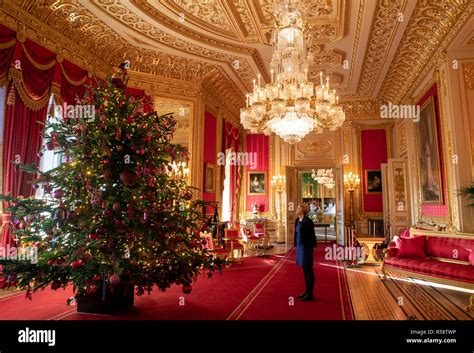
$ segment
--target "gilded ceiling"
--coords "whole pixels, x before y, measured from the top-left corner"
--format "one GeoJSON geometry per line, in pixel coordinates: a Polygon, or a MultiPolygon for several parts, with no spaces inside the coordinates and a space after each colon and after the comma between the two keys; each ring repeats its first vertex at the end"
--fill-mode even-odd
{"type": "MultiPolygon", "coordinates": [[[[260,72],[265,82],[269,80],[274,0],[60,0],[29,1],[25,0],[6,0],[0,21],[21,28],[31,36],[47,35],[62,55],[85,61],[90,69],[94,64],[99,67],[116,64],[126,59],[130,60],[132,71],[146,75],[155,75],[172,80],[188,82],[191,90],[197,85],[218,93],[220,99],[238,110],[244,103],[243,97],[251,88],[254,77],[260,72]]],[[[440,60],[446,47],[462,26],[474,14],[474,2],[469,0],[306,0],[305,3],[308,47],[314,61],[309,72],[314,78],[321,70],[330,76],[332,85],[337,89],[345,106],[357,111],[352,116],[373,110],[374,100],[399,101],[407,98],[412,87],[420,82],[424,74],[440,60]]]]}

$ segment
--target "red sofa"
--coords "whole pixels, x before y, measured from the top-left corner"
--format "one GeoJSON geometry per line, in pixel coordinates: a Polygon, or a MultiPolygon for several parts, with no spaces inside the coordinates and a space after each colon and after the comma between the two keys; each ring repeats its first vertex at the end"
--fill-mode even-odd
{"type": "MultiPolygon", "coordinates": [[[[382,271],[386,280],[388,272],[395,272],[402,273],[409,277],[469,289],[474,291],[474,266],[469,259],[472,250],[474,252],[474,234],[462,233],[451,233],[435,231],[429,231],[412,228],[410,228],[408,242],[415,237],[425,237],[424,241],[415,241],[422,244],[421,255],[417,253],[412,256],[403,249],[399,248],[404,246],[399,242],[390,244],[389,248],[385,250],[385,256],[382,266],[382,271]]],[[[470,302],[466,309],[469,310],[474,309],[474,293],[470,297],[470,302]]],[[[413,253],[413,248],[410,249],[413,253]]],[[[403,242],[405,238],[401,240],[403,242]]]]}

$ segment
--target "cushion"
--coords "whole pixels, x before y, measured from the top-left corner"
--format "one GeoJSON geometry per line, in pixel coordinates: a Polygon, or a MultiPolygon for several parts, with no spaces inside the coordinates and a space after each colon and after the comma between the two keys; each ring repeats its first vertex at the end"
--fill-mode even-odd
{"type": "Polygon", "coordinates": [[[388,250],[387,256],[390,257],[396,257],[398,252],[398,248],[394,247],[389,247],[388,250]]]}
{"type": "Polygon", "coordinates": [[[474,251],[471,247],[470,249],[467,248],[464,250],[469,251],[470,254],[468,258],[470,263],[470,264],[474,266],[474,251]]]}
{"type": "Polygon", "coordinates": [[[465,261],[470,261],[469,258],[470,253],[467,249],[474,249],[474,239],[467,239],[448,237],[439,237],[431,236],[427,237],[425,245],[425,252],[427,256],[432,257],[437,257],[465,261]]]}
{"type": "Polygon", "coordinates": [[[239,234],[238,230],[232,229],[228,229],[227,231],[226,229],[225,236],[227,238],[239,238],[239,234]]]}
{"type": "Polygon", "coordinates": [[[405,238],[409,238],[411,237],[410,233],[410,229],[408,228],[406,228],[402,230],[399,236],[400,237],[405,238]]]}
{"type": "Polygon", "coordinates": [[[424,250],[425,240],[425,236],[418,236],[413,238],[405,238],[399,237],[396,241],[398,250],[397,257],[406,258],[427,258],[424,250]]]}
{"type": "Polygon", "coordinates": [[[472,266],[460,264],[450,263],[429,259],[403,258],[397,257],[389,258],[385,259],[385,264],[408,271],[415,272],[441,278],[457,280],[470,283],[474,283],[474,269],[472,266]]]}

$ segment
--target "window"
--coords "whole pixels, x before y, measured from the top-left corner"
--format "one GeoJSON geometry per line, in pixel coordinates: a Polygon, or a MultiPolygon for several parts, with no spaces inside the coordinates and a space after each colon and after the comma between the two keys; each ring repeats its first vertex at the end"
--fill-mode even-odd
{"type": "Polygon", "coordinates": [[[231,174],[231,151],[229,148],[226,152],[226,157],[224,169],[224,176],[225,174],[224,183],[224,187],[222,199],[222,221],[230,221],[231,211],[232,206],[231,204],[231,192],[230,188],[231,174]]]}
{"type": "MultiPolygon", "coordinates": [[[[39,168],[41,172],[46,172],[59,166],[62,162],[62,155],[55,151],[45,150],[42,155],[40,159],[40,163],[39,168]]],[[[61,118],[61,113],[59,107],[55,104],[53,94],[50,98],[46,120],[46,124],[56,121],[54,120],[59,121],[61,118]]],[[[43,195],[43,188],[38,188],[35,196],[40,199],[43,195]]],[[[44,140],[42,144],[44,146],[45,142],[44,140]]]]}

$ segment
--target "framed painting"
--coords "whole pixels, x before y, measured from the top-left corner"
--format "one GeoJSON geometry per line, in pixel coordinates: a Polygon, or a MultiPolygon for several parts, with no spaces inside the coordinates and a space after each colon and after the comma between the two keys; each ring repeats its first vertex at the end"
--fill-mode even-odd
{"type": "Polygon", "coordinates": [[[441,179],[440,156],[437,120],[434,97],[432,95],[422,106],[420,112],[420,120],[418,123],[418,153],[420,172],[419,174],[422,200],[422,204],[443,204],[443,191],[441,179]]]}
{"type": "Polygon", "coordinates": [[[366,194],[378,194],[382,193],[382,175],[381,170],[376,170],[366,169],[365,172],[366,190],[366,194]]]}
{"type": "Polygon", "coordinates": [[[266,186],[267,188],[266,182],[267,172],[265,171],[250,171],[249,170],[247,179],[248,187],[248,195],[265,195],[266,193],[266,186]]]}
{"type": "Polygon", "coordinates": [[[205,174],[205,192],[208,193],[215,193],[215,189],[216,171],[216,167],[215,165],[210,163],[206,163],[205,174]]]}

